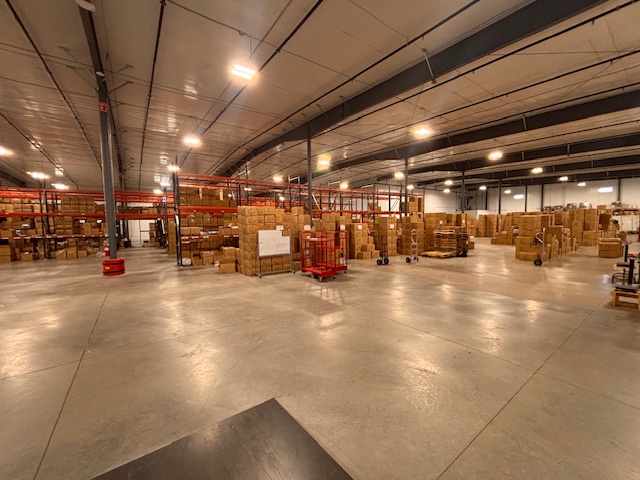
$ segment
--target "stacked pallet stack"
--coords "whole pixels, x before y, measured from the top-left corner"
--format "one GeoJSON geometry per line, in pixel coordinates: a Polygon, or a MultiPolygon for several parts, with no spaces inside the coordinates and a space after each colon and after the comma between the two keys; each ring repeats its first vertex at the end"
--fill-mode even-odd
{"type": "Polygon", "coordinates": [[[412,231],[415,231],[415,240],[417,243],[417,253],[418,255],[425,251],[425,244],[424,219],[418,215],[403,216],[401,225],[402,229],[398,251],[399,254],[404,255],[410,255],[412,247],[412,231]]]}
{"type": "Polygon", "coordinates": [[[466,227],[461,226],[440,226],[435,228],[435,252],[452,253],[458,256],[467,254],[469,237],[466,227]]]}
{"type": "Polygon", "coordinates": [[[397,218],[394,216],[376,216],[374,230],[374,241],[376,250],[383,253],[386,248],[386,253],[387,257],[392,257],[397,255],[397,218]]]}

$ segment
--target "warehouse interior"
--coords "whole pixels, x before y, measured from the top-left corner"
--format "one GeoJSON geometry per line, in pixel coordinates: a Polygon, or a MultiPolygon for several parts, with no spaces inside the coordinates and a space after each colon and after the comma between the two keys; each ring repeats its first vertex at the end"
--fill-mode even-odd
{"type": "Polygon", "coordinates": [[[565,479],[640,477],[640,316],[640,41],[636,27],[640,6],[635,0],[455,0],[444,1],[316,0],[139,0],[0,0],[0,279],[0,409],[6,414],[0,434],[0,479],[150,478],[565,479]]]}

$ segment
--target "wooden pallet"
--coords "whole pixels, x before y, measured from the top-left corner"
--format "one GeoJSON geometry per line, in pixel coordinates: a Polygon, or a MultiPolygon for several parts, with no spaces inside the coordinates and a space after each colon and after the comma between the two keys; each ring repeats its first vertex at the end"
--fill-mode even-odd
{"type": "Polygon", "coordinates": [[[635,309],[640,310],[640,293],[636,293],[623,291],[619,290],[612,290],[612,300],[611,305],[614,307],[622,306],[626,307],[630,307],[635,309]],[[623,301],[619,300],[622,298],[626,298],[635,299],[637,303],[633,302],[623,301]]]}
{"type": "Polygon", "coordinates": [[[451,258],[456,256],[456,252],[446,252],[432,251],[429,251],[421,253],[421,256],[425,257],[436,258],[451,258]]]}

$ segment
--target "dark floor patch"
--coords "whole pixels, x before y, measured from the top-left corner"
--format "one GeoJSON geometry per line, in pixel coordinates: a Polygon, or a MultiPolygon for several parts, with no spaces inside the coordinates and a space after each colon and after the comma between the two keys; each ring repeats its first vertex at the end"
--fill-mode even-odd
{"type": "Polygon", "coordinates": [[[208,479],[223,480],[319,480],[323,479],[346,480],[352,479],[303,428],[284,409],[275,399],[266,402],[227,419],[214,426],[208,427],[147,455],[95,478],[102,480],[161,480],[165,479],[198,480],[208,479]]]}

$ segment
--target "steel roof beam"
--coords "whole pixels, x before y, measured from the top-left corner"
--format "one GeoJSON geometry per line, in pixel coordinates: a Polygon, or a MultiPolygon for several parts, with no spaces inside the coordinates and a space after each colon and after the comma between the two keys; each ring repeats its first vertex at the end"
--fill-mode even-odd
{"type": "MultiPolygon", "coordinates": [[[[409,175],[415,175],[432,172],[448,172],[455,171],[459,172],[488,167],[498,167],[503,165],[507,166],[511,164],[555,157],[566,157],[575,154],[581,154],[619,148],[640,146],[640,134],[610,137],[593,140],[572,143],[506,154],[498,161],[492,161],[485,157],[481,157],[435,165],[415,168],[409,170],[409,175]]],[[[393,173],[377,177],[376,181],[383,181],[393,178],[393,173]]]]}
{"type": "MultiPolygon", "coordinates": [[[[618,167],[640,164],[640,155],[630,155],[620,157],[594,160],[585,160],[572,163],[553,166],[546,166],[542,176],[548,176],[552,173],[562,176],[565,173],[577,170],[589,170],[618,167]]],[[[497,180],[507,181],[511,178],[516,178],[530,176],[535,179],[540,175],[531,173],[531,168],[526,168],[522,169],[516,169],[503,172],[471,173],[466,173],[464,178],[468,181],[477,179],[482,180],[497,180]]],[[[442,183],[441,179],[434,179],[418,182],[418,185],[424,185],[442,183]]]]}
{"type": "Polygon", "coordinates": [[[23,181],[6,172],[2,170],[0,170],[0,179],[2,179],[11,183],[15,186],[20,187],[26,187],[26,183],[23,181]]]}
{"type": "MultiPolygon", "coordinates": [[[[421,61],[383,82],[365,91],[309,120],[308,124],[313,132],[319,133],[339,123],[349,117],[387,100],[456,70],[470,63],[600,4],[605,0],[537,0],[468,37],[429,57],[430,69],[425,61],[421,61]]],[[[298,141],[306,139],[307,125],[303,124],[255,148],[226,171],[234,171],[254,157],[288,141],[298,141]]]]}

